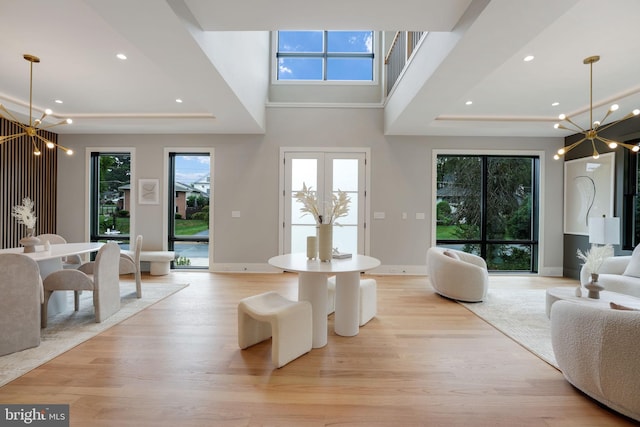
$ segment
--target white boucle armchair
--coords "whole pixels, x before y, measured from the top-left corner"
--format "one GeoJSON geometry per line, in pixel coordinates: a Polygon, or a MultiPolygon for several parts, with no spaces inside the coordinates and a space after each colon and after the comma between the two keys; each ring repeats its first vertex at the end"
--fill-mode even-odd
{"type": "Polygon", "coordinates": [[[559,367],[566,379],[574,386],[592,398],[621,413],[640,422],[640,359],[638,355],[640,348],[640,311],[615,310],[604,307],[598,307],[566,301],[558,301],[551,307],[551,334],[553,350],[559,367]]]}
{"type": "Polygon", "coordinates": [[[486,296],[488,288],[488,272],[486,262],[480,256],[456,250],[438,247],[432,247],[428,249],[426,259],[428,279],[436,292],[445,297],[466,302],[478,302],[483,300],[486,296]]]}

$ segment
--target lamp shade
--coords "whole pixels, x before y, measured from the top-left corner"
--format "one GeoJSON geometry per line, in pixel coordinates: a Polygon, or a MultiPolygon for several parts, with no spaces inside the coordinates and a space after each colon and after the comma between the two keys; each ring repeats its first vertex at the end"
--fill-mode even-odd
{"type": "Polygon", "coordinates": [[[616,217],[591,217],[589,220],[588,230],[589,236],[589,243],[600,244],[620,244],[620,219],[616,217]]]}

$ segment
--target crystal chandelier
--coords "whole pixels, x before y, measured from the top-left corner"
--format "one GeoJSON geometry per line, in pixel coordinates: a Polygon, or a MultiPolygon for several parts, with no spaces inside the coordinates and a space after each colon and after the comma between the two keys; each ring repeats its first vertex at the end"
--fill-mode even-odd
{"type": "Polygon", "coordinates": [[[72,150],[56,143],[39,134],[39,131],[63,124],[68,124],[72,123],[72,119],[66,119],[56,123],[45,126],[41,126],[44,118],[52,113],[51,109],[46,109],[40,118],[34,120],[32,117],[32,109],[33,111],[32,99],[33,64],[41,62],[39,58],[33,55],[27,54],[22,55],[30,64],[29,115],[29,124],[23,124],[13,115],[6,109],[4,105],[0,104],[0,116],[8,120],[12,121],[21,128],[21,132],[12,135],[0,136],[0,145],[11,140],[19,138],[24,136],[28,136],[34,148],[33,154],[37,156],[42,155],[37,143],[39,141],[44,144],[47,148],[52,149],[56,147],[62,150],[69,155],[73,154],[72,150]]]}
{"type": "Polygon", "coordinates": [[[599,154],[596,148],[596,140],[608,145],[609,148],[614,149],[619,145],[624,147],[634,152],[640,151],[639,145],[633,145],[615,141],[599,135],[600,132],[624,120],[640,114],[640,109],[636,109],[629,113],[621,119],[608,124],[601,127],[601,124],[614,112],[619,108],[617,104],[613,104],[608,110],[602,120],[598,121],[593,121],[593,64],[599,60],[600,56],[591,56],[584,59],[582,63],[590,65],[590,128],[586,130],[576,124],[568,117],[563,114],[559,115],[559,119],[565,121],[574,127],[566,127],[560,123],[553,125],[557,129],[562,129],[566,130],[577,131],[583,135],[582,139],[558,150],[557,154],[553,156],[556,160],[586,140],[590,140],[593,148],[593,158],[598,158],[599,154]]]}

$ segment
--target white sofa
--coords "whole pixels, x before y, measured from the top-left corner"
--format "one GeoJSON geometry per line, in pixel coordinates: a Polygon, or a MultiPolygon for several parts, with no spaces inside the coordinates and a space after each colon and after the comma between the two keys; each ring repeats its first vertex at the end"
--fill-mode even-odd
{"type": "MultiPolygon", "coordinates": [[[[640,250],[638,245],[631,256],[618,256],[607,258],[603,263],[599,271],[598,284],[604,286],[605,290],[629,295],[640,298],[640,250]]],[[[580,273],[580,281],[583,286],[589,283],[590,279],[590,272],[583,266],[580,273]]]]}
{"type": "Polygon", "coordinates": [[[638,355],[640,348],[640,311],[617,310],[580,304],[568,301],[558,301],[551,307],[551,334],[553,350],[560,369],[567,380],[574,386],[592,398],[617,411],[640,422],[640,359],[638,355]]]}
{"type": "Polygon", "coordinates": [[[465,252],[439,247],[430,247],[427,252],[426,258],[427,276],[435,291],[442,296],[456,300],[467,302],[478,302],[483,300],[486,296],[488,288],[488,272],[486,262],[481,257],[465,252]]]}

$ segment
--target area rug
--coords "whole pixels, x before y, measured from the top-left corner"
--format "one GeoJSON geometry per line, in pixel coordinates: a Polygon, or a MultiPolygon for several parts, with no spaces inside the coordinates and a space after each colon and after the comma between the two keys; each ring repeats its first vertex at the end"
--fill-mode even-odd
{"type": "Polygon", "coordinates": [[[550,322],[546,315],[546,295],[545,290],[518,289],[490,289],[485,300],[479,303],[461,303],[466,308],[534,354],[557,369],[559,369],[553,351],[551,341],[550,322]]]}
{"type": "Polygon", "coordinates": [[[91,292],[83,292],[80,301],[80,309],[77,313],[73,311],[73,292],[67,292],[69,300],[67,304],[69,311],[49,317],[47,328],[41,330],[41,342],[40,346],[0,357],[0,386],[4,385],[115,325],[184,288],[189,285],[161,284],[148,283],[143,281],[142,298],[136,298],[135,283],[121,282],[121,309],[112,316],[100,323],[96,323],[93,307],[91,292]]]}

